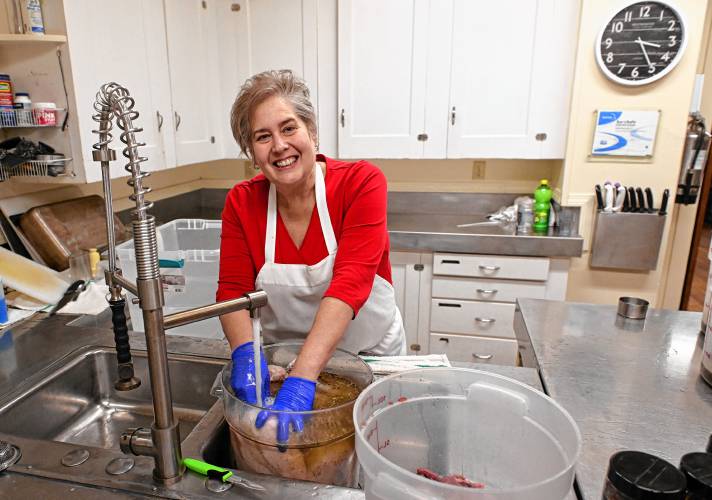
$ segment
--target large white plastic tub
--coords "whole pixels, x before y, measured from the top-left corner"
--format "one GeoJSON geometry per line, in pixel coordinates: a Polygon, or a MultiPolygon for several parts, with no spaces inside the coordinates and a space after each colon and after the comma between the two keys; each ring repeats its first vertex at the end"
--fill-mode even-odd
{"type": "MultiPolygon", "coordinates": [[[[165,264],[169,261],[177,262],[184,261],[183,269],[162,267],[162,274],[182,274],[185,279],[185,286],[167,286],[164,282],[165,315],[203,305],[215,302],[219,267],[221,220],[178,219],[157,227],[157,242],[159,259],[165,264]]],[[[209,338],[222,338],[223,335],[218,317],[170,329],[167,334],[209,338]]],[[[132,282],[136,279],[136,262],[133,240],[129,240],[117,247],[117,255],[123,275],[132,282]]],[[[129,300],[129,310],[133,331],[144,331],[143,319],[140,307],[129,300]]]]}
{"type": "Polygon", "coordinates": [[[533,500],[563,500],[570,493],[581,446],[580,432],[571,416],[556,402],[544,394],[515,380],[482,371],[458,368],[426,368],[393,375],[376,382],[361,393],[355,404],[356,450],[362,468],[366,498],[390,500],[411,499],[533,500]],[[435,482],[415,473],[422,466],[442,475],[461,474],[472,481],[484,483],[484,489],[474,489],[435,482]]]}

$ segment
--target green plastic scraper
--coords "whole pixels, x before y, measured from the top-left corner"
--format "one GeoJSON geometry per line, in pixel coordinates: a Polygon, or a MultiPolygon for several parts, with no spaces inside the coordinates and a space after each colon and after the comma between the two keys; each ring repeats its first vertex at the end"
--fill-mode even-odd
{"type": "Polygon", "coordinates": [[[205,462],[191,458],[183,458],[183,465],[193,471],[206,476],[209,478],[242,486],[247,488],[262,491],[266,489],[262,486],[238,476],[232,470],[211,465],[205,462]]]}

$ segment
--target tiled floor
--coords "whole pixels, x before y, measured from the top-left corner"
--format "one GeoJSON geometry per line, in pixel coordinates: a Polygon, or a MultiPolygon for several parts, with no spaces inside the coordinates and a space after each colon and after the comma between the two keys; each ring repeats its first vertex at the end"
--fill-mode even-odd
{"type": "Polygon", "coordinates": [[[712,235],[712,225],[705,225],[702,230],[702,234],[700,238],[699,243],[690,295],[686,309],[690,311],[702,311],[703,309],[710,263],[708,256],[708,252],[712,235]]]}

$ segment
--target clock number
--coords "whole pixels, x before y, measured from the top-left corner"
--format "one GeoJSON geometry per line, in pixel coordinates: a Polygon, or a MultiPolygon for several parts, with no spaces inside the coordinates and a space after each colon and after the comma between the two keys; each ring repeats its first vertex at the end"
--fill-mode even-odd
{"type": "Polygon", "coordinates": [[[670,36],[668,36],[669,41],[668,46],[671,47],[675,46],[676,42],[676,36],[674,35],[670,36]]]}
{"type": "Polygon", "coordinates": [[[670,59],[670,52],[665,52],[661,57],[660,59],[666,61],[664,62],[668,62],[670,59]]]}
{"type": "Polygon", "coordinates": [[[639,76],[638,68],[636,67],[634,67],[630,74],[631,76],[631,77],[635,78],[639,76]]]}
{"type": "Polygon", "coordinates": [[[612,47],[613,40],[611,38],[607,38],[605,41],[605,45],[607,49],[610,49],[611,45],[612,47]]]}
{"type": "Polygon", "coordinates": [[[675,26],[676,24],[675,20],[669,20],[668,22],[669,24],[668,31],[673,31],[675,30],[675,26]]]}
{"type": "Polygon", "coordinates": [[[611,31],[614,33],[619,33],[623,31],[623,26],[624,26],[622,21],[618,21],[618,22],[613,23],[611,27],[611,31]]]}
{"type": "Polygon", "coordinates": [[[655,66],[656,65],[652,64],[648,67],[648,74],[651,74],[655,72],[655,66]]]}
{"type": "Polygon", "coordinates": [[[621,74],[626,65],[626,63],[619,63],[619,68],[617,72],[617,74],[621,74]]]}
{"type": "Polygon", "coordinates": [[[612,52],[608,52],[606,56],[606,62],[608,63],[612,63],[614,58],[612,52]]]}
{"type": "Polygon", "coordinates": [[[632,11],[626,11],[624,18],[624,21],[627,22],[631,22],[632,20],[632,11]]]}
{"type": "Polygon", "coordinates": [[[646,5],[644,7],[643,5],[640,9],[639,17],[649,17],[650,15],[650,10],[651,10],[650,6],[646,5]]]}
{"type": "Polygon", "coordinates": [[[662,21],[663,21],[664,17],[664,14],[665,10],[663,9],[661,9],[660,14],[659,20],[662,21]]]}

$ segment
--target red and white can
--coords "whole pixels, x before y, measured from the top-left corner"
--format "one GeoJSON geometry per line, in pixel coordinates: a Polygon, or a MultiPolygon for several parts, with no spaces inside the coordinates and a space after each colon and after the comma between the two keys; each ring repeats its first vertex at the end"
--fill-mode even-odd
{"type": "Polygon", "coordinates": [[[55,103],[47,102],[32,103],[33,115],[36,125],[43,126],[55,126],[57,122],[56,113],[56,107],[55,103]]]}

